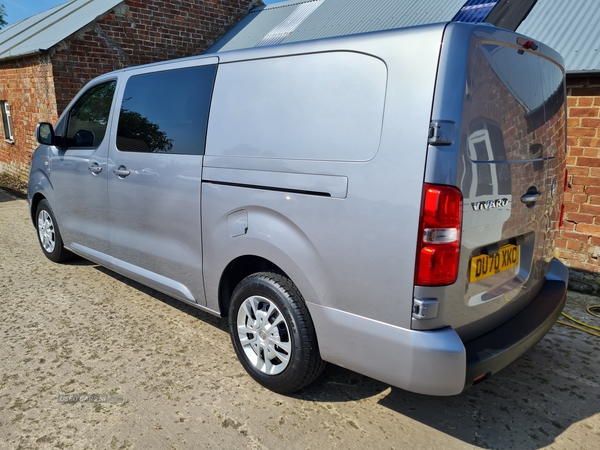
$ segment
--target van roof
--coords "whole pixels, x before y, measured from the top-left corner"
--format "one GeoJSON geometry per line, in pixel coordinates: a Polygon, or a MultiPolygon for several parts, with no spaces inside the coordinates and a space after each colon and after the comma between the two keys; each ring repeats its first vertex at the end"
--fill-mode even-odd
{"type": "MultiPolygon", "coordinates": [[[[466,0],[379,0],[375,2],[366,2],[362,0],[312,0],[308,1],[290,1],[252,9],[250,13],[208,49],[207,53],[227,51],[275,44],[305,41],[337,36],[341,36],[451,21],[465,4],[466,0]]],[[[490,6],[496,2],[489,2],[490,6]]]]}

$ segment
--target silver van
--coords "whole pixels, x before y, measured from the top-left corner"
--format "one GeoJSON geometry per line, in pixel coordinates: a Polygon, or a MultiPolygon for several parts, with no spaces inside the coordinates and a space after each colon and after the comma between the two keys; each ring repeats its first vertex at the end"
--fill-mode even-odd
{"type": "Polygon", "coordinates": [[[566,118],[564,73],[560,55],[542,44],[494,26],[447,23],[212,54],[120,70],[97,77],[75,97],[55,125],[39,123],[36,133],[40,145],[33,156],[28,193],[31,214],[44,254],[61,263],[74,253],[208,312],[227,318],[234,348],[244,368],[256,381],[275,392],[290,393],[314,381],[328,361],[406,390],[433,395],[453,395],[501,370],[534,345],[553,326],[564,305],[569,272],[553,255],[561,214],[565,179],[566,118]]]}

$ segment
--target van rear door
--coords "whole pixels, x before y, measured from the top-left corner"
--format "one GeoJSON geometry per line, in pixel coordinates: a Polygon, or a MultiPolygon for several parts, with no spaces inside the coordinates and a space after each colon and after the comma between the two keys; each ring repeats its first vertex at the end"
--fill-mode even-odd
{"type": "Polygon", "coordinates": [[[432,120],[454,124],[453,142],[429,145],[426,182],[457,186],[463,194],[463,207],[460,267],[457,282],[447,287],[415,287],[415,299],[436,299],[438,308],[437,318],[413,319],[413,328],[424,330],[451,325],[465,342],[501,325],[523,309],[541,289],[554,245],[549,229],[557,229],[564,172],[565,123],[563,69],[552,57],[559,58],[553,51],[513,33],[486,27],[468,27],[451,23],[445,32],[432,120]]]}

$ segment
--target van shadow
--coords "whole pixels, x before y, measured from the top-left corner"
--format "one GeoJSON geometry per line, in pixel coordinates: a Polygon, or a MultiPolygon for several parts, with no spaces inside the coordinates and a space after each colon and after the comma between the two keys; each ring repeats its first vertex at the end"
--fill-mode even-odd
{"type": "Polygon", "coordinates": [[[6,187],[0,187],[0,203],[5,203],[27,198],[27,196],[17,191],[12,190],[6,187]]]}
{"type": "Polygon", "coordinates": [[[68,265],[73,266],[95,266],[100,267],[97,264],[84,258],[79,256],[80,255],[73,254],[71,258],[68,261],[68,265]]]}
{"type": "MultiPolygon", "coordinates": [[[[417,394],[398,389],[330,363],[322,375],[313,384],[290,396],[301,401],[324,402],[350,402],[375,397],[379,398],[378,404],[392,412],[419,422],[468,444],[492,449],[538,449],[552,444],[567,428],[580,421],[600,413],[600,374],[597,369],[600,365],[599,346],[596,338],[589,338],[577,330],[555,325],[551,331],[528,353],[500,373],[454,397],[436,397],[417,394]]],[[[144,293],[149,296],[228,334],[227,321],[179,301],[100,266],[95,266],[97,270],[144,293]]]]}
{"type": "MultiPolygon", "coordinates": [[[[229,333],[227,321],[226,320],[199,309],[182,301],[180,301],[168,295],[162,293],[110,270],[102,266],[89,262],[90,265],[95,265],[95,269],[114,279],[123,283],[167,305],[206,323],[224,332],[229,333]]],[[[82,258],[82,262],[88,262],[82,258]]]]}
{"type": "Polygon", "coordinates": [[[507,368],[490,379],[467,390],[458,396],[446,397],[435,397],[416,394],[392,387],[347,370],[330,365],[322,378],[296,395],[297,398],[314,401],[333,402],[353,401],[370,396],[383,395],[378,404],[469,444],[485,448],[502,449],[537,449],[552,444],[569,426],[600,413],[600,383],[598,345],[593,338],[588,339],[579,332],[556,325],[544,339],[528,353],[507,368]]]}

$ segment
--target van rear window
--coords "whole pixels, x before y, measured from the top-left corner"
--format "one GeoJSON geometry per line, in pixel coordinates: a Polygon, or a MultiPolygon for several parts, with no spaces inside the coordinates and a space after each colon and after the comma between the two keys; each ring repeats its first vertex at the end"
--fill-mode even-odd
{"type": "Polygon", "coordinates": [[[471,160],[480,162],[495,161],[539,160],[553,154],[551,142],[544,142],[545,127],[551,126],[552,119],[560,117],[564,107],[564,96],[563,75],[560,67],[536,54],[513,47],[491,44],[479,45],[469,64],[468,83],[467,124],[468,128],[469,156],[471,160]],[[484,134],[486,139],[481,138],[484,134]]]}

